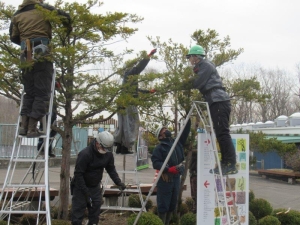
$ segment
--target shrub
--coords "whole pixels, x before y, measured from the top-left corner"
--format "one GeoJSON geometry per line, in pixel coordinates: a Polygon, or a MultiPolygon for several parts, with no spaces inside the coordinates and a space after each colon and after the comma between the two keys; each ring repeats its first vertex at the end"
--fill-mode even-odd
{"type": "Polygon", "coordinates": [[[255,198],[254,192],[251,190],[249,192],[249,202],[253,201],[255,198]]]}
{"type": "MultiPolygon", "coordinates": [[[[137,208],[141,208],[142,206],[140,199],[139,194],[133,194],[129,196],[128,202],[128,206],[130,207],[137,208]]],[[[146,202],[146,207],[145,205],[147,212],[153,205],[153,203],[151,199],[148,199],[147,204],[146,202]]],[[[145,201],[146,197],[145,195],[142,195],[143,200],[145,201]]]]}
{"type": "Polygon", "coordinates": [[[280,209],[275,209],[272,214],[273,216],[277,217],[281,224],[288,225],[300,224],[300,212],[295,210],[289,210],[282,208],[278,208],[280,209]],[[285,213],[286,212],[288,213],[285,213]]]}
{"type": "Polygon", "coordinates": [[[53,219],[57,219],[58,217],[58,210],[59,212],[58,207],[55,206],[51,206],[50,208],[51,218],[53,219]]]}
{"type": "Polygon", "coordinates": [[[257,221],[255,217],[251,211],[249,211],[249,225],[257,225],[257,221]]]}
{"type": "Polygon", "coordinates": [[[158,215],[157,206],[155,205],[156,206],[152,206],[149,211],[150,212],[156,215],[158,215]]]}
{"type": "Polygon", "coordinates": [[[194,210],[194,206],[195,202],[194,201],[191,197],[187,197],[185,200],[185,204],[187,205],[189,212],[192,212],[194,210]]]}
{"type": "Polygon", "coordinates": [[[289,152],[284,155],[284,161],[286,165],[290,167],[295,171],[300,171],[300,150],[298,150],[293,153],[291,153],[289,152]]]}
{"type": "Polygon", "coordinates": [[[253,214],[257,220],[258,220],[268,215],[272,215],[271,214],[273,210],[273,209],[271,205],[267,200],[260,198],[259,199],[255,199],[250,202],[249,205],[249,209],[253,214]]]}
{"type": "Polygon", "coordinates": [[[37,216],[32,214],[24,214],[20,219],[19,223],[22,225],[35,225],[37,220],[37,216]]]}
{"type": "MultiPolygon", "coordinates": [[[[156,215],[152,213],[147,212],[143,212],[140,217],[137,223],[137,225],[163,225],[163,223],[161,219],[156,215]]],[[[133,225],[136,218],[137,214],[132,214],[128,219],[127,221],[128,225],[133,225]]]]}
{"type": "Polygon", "coordinates": [[[196,225],[196,214],[190,213],[186,213],[188,214],[185,214],[181,217],[180,222],[181,225],[196,225]]]}
{"type": "Polygon", "coordinates": [[[182,215],[183,215],[189,212],[189,208],[188,208],[187,204],[183,203],[181,203],[178,210],[181,216],[182,215]]]}
{"type": "Polygon", "coordinates": [[[72,223],[69,221],[56,219],[55,220],[51,220],[51,224],[54,225],[69,225],[72,223]]]}
{"type": "Polygon", "coordinates": [[[281,222],[278,220],[279,219],[273,216],[269,215],[267,216],[266,216],[262,218],[258,221],[258,225],[281,225],[281,222]]]}
{"type": "Polygon", "coordinates": [[[0,225],[7,225],[8,223],[7,222],[2,220],[1,222],[0,220],[0,225]]]}
{"type": "Polygon", "coordinates": [[[153,151],[156,146],[148,146],[148,152],[151,154],[153,154],[153,151]]]}

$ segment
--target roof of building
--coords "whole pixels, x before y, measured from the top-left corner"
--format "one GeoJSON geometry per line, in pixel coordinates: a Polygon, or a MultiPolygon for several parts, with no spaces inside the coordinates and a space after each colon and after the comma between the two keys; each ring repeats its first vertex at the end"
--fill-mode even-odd
{"type": "Polygon", "coordinates": [[[266,138],[277,138],[277,140],[282,141],[284,143],[300,143],[300,136],[279,136],[271,135],[267,135],[266,138]]]}

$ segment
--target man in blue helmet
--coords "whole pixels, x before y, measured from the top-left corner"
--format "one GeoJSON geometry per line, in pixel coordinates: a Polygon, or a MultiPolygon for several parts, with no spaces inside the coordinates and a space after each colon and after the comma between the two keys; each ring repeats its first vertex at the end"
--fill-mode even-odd
{"type": "MultiPolygon", "coordinates": [[[[189,61],[192,66],[195,75],[191,81],[192,88],[199,90],[208,104],[216,136],[220,147],[221,155],[221,167],[223,175],[231,174],[235,174],[238,172],[236,168],[236,155],[235,151],[230,134],[229,125],[229,120],[231,111],[231,107],[230,98],[228,94],[224,89],[222,81],[214,64],[205,58],[206,54],[202,46],[196,45],[191,47],[186,57],[189,61]]],[[[219,174],[220,172],[218,167],[210,170],[211,173],[219,174]]]]}

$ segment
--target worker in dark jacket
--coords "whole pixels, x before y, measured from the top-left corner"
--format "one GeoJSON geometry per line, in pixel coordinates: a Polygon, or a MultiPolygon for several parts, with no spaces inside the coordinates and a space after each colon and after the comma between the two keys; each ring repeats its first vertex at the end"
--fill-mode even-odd
{"type": "MultiPolygon", "coordinates": [[[[222,81],[214,64],[205,58],[205,52],[202,46],[198,45],[194,45],[189,51],[186,57],[190,62],[193,67],[193,69],[195,76],[191,79],[192,88],[199,90],[204,97],[206,102],[208,102],[209,108],[210,113],[217,139],[220,147],[221,155],[221,164],[222,174],[226,175],[229,174],[235,174],[238,172],[236,168],[236,155],[232,140],[230,134],[229,125],[229,121],[231,109],[230,97],[225,90],[223,86],[222,81]]],[[[220,172],[218,167],[210,170],[211,173],[219,174],[220,172]]]]}
{"type": "MultiPolygon", "coordinates": [[[[184,166],[182,163],[184,160],[184,145],[188,137],[190,131],[191,125],[191,121],[189,120],[186,125],[174,150],[160,178],[157,183],[157,208],[158,214],[161,219],[165,225],[168,225],[171,217],[172,212],[175,210],[178,200],[179,191],[180,187],[180,175],[182,175],[184,171],[184,166]]],[[[162,166],[168,155],[174,143],[174,140],[171,136],[171,132],[167,128],[162,126],[156,130],[156,136],[160,142],[155,148],[151,157],[152,163],[154,169],[161,170],[162,166]]]]}
{"type": "Polygon", "coordinates": [[[102,203],[102,195],[100,185],[103,175],[104,168],[105,169],[115,184],[119,186],[122,191],[127,187],[122,183],[116,171],[114,163],[114,158],[112,152],[110,151],[113,145],[114,141],[113,135],[106,131],[102,131],[97,136],[88,147],[79,152],[75,167],[73,184],[72,213],[72,225],[82,225],[85,209],[88,208],[88,217],[89,221],[88,225],[98,224],[100,212],[100,208],[102,203]]]}
{"type": "Polygon", "coordinates": [[[53,64],[50,59],[49,45],[52,37],[52,29],[50,23],[38,7],[51,11],[57,11],[58,16],[61,18],[61,23],[67,27],[67,36],[71,29],[70,15],[61,10],[57,10],[52,6],[44,4],[40,1],[36,0],[24,0],[15,13],[12,18],[9,30],[10,40],[21,47],[21,53],[20,57],[21,61],[22,77],[22,82],[24,86],[25,96],[24,94],[23,105],[21,110],[22,122],[19,131],[19,135],[25,135],[29,138],[37,137],[41,135],[37,126],[38,121],[46,115],[49,103],[51,91],[51,85],[53,73],[53,64]]]}
{"type": "MultiPolygon", "coordinates": [[[[127,154],[134,153],[130,149],[134,144],[136,142],[139,129],[139,116],[137,107],[134,105],[130,105],[125,108],[125,112],[117,112],[118,118],[118,126],[114,134],[115,140],[115,145],[117,146],[116,153],[127,154]]],[[[145,68],[148,64],[150,60],[151,56],[152,56],[156,53],[156,49],[153,49],[145,58],[141,60],[135,65],[131,68],[126,70],[124,74],[123,81],[123,86],[131,87],[132,93],[132,98],[138,98],[138,92],[147,93],[154,93],[155,91],[154,89],[150,90],[143,90],[138,87],[138,79],[136,78],[145,68]]]]}

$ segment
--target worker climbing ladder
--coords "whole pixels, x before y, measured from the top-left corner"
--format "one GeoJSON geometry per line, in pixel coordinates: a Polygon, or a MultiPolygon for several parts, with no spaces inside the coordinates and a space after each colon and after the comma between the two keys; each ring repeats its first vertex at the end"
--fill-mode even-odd
{"type": "MultiPolygon", "coordinates": [[[[48,112],[42,120],[43,126],[42,135],[37,138],[27,138],[24,136],[19,135],[19,132],[21,117],[19,112],[19,116],[11,155],[6,175],[1,192],[0,199],[1,203],[0,214],[0,220],[7,220],[8,224],[14,223],[14,214],[27,214],[36,215],[36,225],[43,224],[51,225],[50,206],[50,193],[48,167],[48,154],[50,142],[51,119],[55,88],[55,81],[56,71],[54,66],[51,88],[51,93],[48,112]],[[38,138],[43,138],[43,144],[37,152],[37,142],[38,138]],[[29,165],[28,170],[22,170],[18,169],[21,164],[29,165]],[[27,152],[27,158],[21,157],[25,152],[27,152]]],[[[23,105],[24,90],[21,97],[20,112],[23,105]]]]}
{"type": "MultiPolygon", "coordinates": [[[[193,102],[191,110],[189,111],[177,137],[176,138],[172,147],[170,151],[149,192],[147,197],[144,202],[141,209],[134,222],[134,225],[136,225],[146,204],[155,188],[159,179],[160,178],[165,167],[170,158],[189,119],[196,114],[201,122],[206,140],[210,140],[210,144],[207,145],[208,149],[208,156],[207,160],[209,161],[212,179],[214,193],[213,196],[215,198],[215,202],[211,202],[212,205],[217,205],[217,207],[214,206],[208,210],[212,210],[212,217],[217,213],[222,220],[217,223],[213,218],[209,218],[214,222],[210,223],[205,222],[203,223],[197,220],[197,224],[200,225],[220,224],[221,225],[240,225],[240,218],[238,214],[238,209],[235,202],[229,177],[228,175],[224,176],[222,174],[219,156],[217,146],[215,134],[213,129],[210,129],[213,127],[208,105],[208,103],[204,102],[193,102]],[[214,174],[213,170],[217,164],[220,174],[214,174]]],[[[204,202],[197,201],[197,215],[201,215],[206,214],[199,211],[200,207],[198,206],[204,202]]],[[[200,186],[204,184],[198,182],[197,192],[199,195],[200,186]]],[[[200,166],[198,166],[197,170],[199,175],[200,166]]],[[[198,158],[198,165],[199,165],[199,156],[198,158]]]]}
{"type": "MultiPolygon", "coordinates": [[[[214,130],[212,129],[213,125],[212,120],[210,114],[209,107],[207,102],[194,102],[194,106],[199,116],[201,126],[199,134],[203,132],[202,139],[198,137],[198,142],[202,141],[206,144],[206,148],[197,148],[204,154],[197,154],[198,158],[197,163],[198,172],[197,173],[197,188],[197,193],[202,184],[201,179],[201,175],[205,174],[203,164],[206,164],[207,168],[206,170],[206,174],[210,173],[213,177],[212,181],[213,185],[215,200],[212,204],[210,204],[211,200],[208,196],[209,195],[209,191],[207,187],[210,183],[209,181],[204,182],[204,186],[206,186],[206,190],[201,192],[207,192],[203,195],[206,196],[202,198],[201,208],[199,200],[197,203],[197,215],[199,219],[200,218],[198,215],[202,215],[202,219],[205,224],[210,220],[208,217],[206,222],[205,219],[205,212],[200,212],[206,210],[203,208],[211,208],[214,212],[220,218],[218,222],[214,221],[215,224],[234,225],[238,225],[240,224],[238,212],[238,209],[236,205],[229,177],[229,175],[222,175],[222,169],[220,161],[218,149],[217,142],[214,130]],[[217,165],[219,172],[216,175],[214,169],[217,165]],[[205,159],[201,161],[201,157],[205,157],[205,159]]],[[[197,224],[202,224],[199,220],[197,224]]],[[[199,147],[200,143],[198,143],[199,147]]]]}

